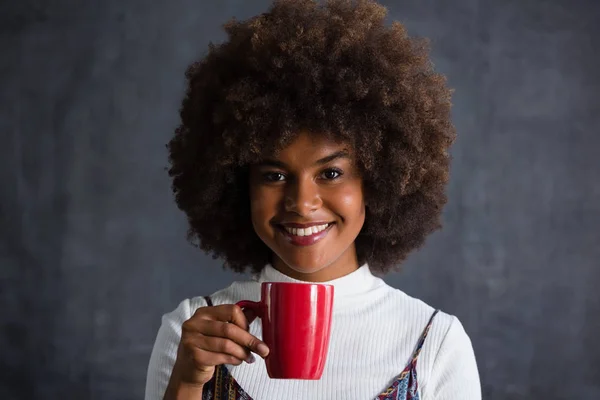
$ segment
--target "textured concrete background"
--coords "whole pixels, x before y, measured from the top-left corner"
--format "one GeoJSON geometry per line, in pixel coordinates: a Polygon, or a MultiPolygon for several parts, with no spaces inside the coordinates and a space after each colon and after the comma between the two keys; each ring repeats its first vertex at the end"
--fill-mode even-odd
{"type": "MultiPolygon", "coordinates": [[[[225,286],[234,276],[186,243],[184,217],[174,206],[166,173],[166,143],[179,119],[177,114],[184,87],[183,71],[193,59],[203,54],[209,41],[218,42],[225,37],[219,26],[232,15],[243,19],[266,9],[269,1],[111,0],[0,1],[0,281],[0,399],[141,399],[147,363],[161,316],[185,297],[206,294],[225,286]]],[[[453,151],[455,156],[444,230],[432,236],[423,250],[410,257],[403,273],[387,276],[388,283],[460,317],[472,337],[482,376],[485,399],[600,399],[600,267],[600,105],[599,1],[518,0],[407,0],[386,2],[392,18],[405,22],[413,34],[432,38],[434,63],[456,89],[454,114],[459,137],[453,151]]]]}

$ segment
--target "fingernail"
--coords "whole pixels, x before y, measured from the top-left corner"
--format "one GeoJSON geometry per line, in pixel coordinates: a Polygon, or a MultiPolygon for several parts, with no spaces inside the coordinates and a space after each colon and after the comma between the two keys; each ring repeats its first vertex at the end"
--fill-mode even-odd
{"type": "Polygon", "coordinates": [[[264,344],[263,343],[259,343],[257,346],[257,353],[261,355],[262,357],[266,357],[267,356],[269,352],[269,348],[264,344]]]}
{"type": "Polygon", "coordinates": [[[245,361],[249,364],[251,364],[255,362],[255,358],[253,354],[250,354],[245,361]]]}

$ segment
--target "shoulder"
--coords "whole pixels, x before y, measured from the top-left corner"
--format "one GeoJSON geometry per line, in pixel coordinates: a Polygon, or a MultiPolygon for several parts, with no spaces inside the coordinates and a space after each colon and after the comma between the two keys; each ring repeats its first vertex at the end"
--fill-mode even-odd
{"type": "Polygon", "coordinates": [[[437,333],[437,338],[430,344],[434,344],[429,353],[425,355],[428,364],[427,377],[423,382],[423,392],[428,394],[424,397],[449,399],[458,398],[473,400],[480,400],[482,395],[478,368],[472,343],[460,320],[455,316],[449,316],[449,323],[447,328],[441,329],[437,333]]]}
{"type": "Polygon", "coordinates": [[[376,315],[380,326],[385,325],[393,332],[398,333],[400,338],[406,341],[405,345],[410,347],[416,343],[423,334],[427,334],[419,361],[421,365],[432,366],[437,353],[444,342],[453,342],[468,338],[457,317],[444,311],[431,306],[422,300],[411,296],[399,289],[394,288],[386,284],[378,286],[377,293],[371,293],[371,298],[375,299],[374,306],[368,314],[376,315]]]}
{"type": "Polygon", "coordinates": [[[460,320],[454,315],[434,307],[419,299],[411,296],[400,290],[392,288],[390,291],[390,295],[404,316],[414,320],[414,322],[419,323],[425,329],[430,322],[430,328],[427,335],[427,341],[435,342],[440,345],[444,342],[453,342],[468,339],[467,335],[460,320]]]}
{"type": "Polygon", "coordinates": [[[383,307],[390,319],[394,319],[401,323],[409,326],[413,337],[427,334],[419,361],[422,365],[433,366],[441,349],[447,347],[471,351],[471,342],[461,322],[456,316],[436,308],[417,298],[411,296],[400,290],[388,286],[383,307]]]}
{"type": "Polygon", "coordinates": [[[421,300],[410,296],[400,290],[394,289],[388,294],[403,316],[404,323],[412,326],[411,337],[426,335],[418,360],[417,366],[420,385],[424,393],[430,394],[434,392],[433,398],[450,398],[481,399],[478,372],[471,340],[459,318],[453,315],[435,308],[421,300]],[[469,394],[462,398],[460,392],[469,394]]]}
{"type": "Polygon", "coordinates": [[[422,330],[423,330],[431,320],[431,324],[428,336],[444,336],[456,322],[460,323],[456,317],[432,306],[420,299],[410,296],[401,290],[386,285],[383,308],[387,308],[392,315],[394,315],[405,324],[409,323],[422,330]]]}

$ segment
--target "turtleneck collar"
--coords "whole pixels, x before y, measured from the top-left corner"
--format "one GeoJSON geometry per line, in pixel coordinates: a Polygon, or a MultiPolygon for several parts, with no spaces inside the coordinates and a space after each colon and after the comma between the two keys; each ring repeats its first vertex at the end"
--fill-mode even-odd
{"type": "MultiPolygon", "coordinates": [[[[339,278],[333,280],[317,283],[332,285],[334,286],[334,297],[338,298],[357,295],[366,293],[378,286],[384,284],[382,280],[374,276],[366,263],[356,270],[351,273],[339,278]]],[[[259,283],[266,282],[283,282],[310,283],[295,279],[288,276],[275,269],[272,265],[268,264],[262,271],[257,279],[259,283]]]]}

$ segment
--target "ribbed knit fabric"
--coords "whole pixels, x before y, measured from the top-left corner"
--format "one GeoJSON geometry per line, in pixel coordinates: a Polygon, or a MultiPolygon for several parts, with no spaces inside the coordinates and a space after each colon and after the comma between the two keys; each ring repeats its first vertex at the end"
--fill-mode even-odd
{"type": "MultiPolygon", "coordinates": [[[[366,264],[355,272],[327,283],[335,286],[333,319],[330,346],[323,377],[317,381],[289,380],[276,380],[268,378],[264,361],[256,355],[256,363],[227,367],[243,389],[255,400],[293,399],[330,400],[371,400],[385,390],[409,362],[419,338],[434,310],[425,303],[389,286],[381,279],[372,275],[366,264]]],[[[421,400],[481,400],[480,381],[471,342],[458,319],[440,311],[435,318],[418,360],[417,373],[421,400]]],[[[145,400],[158,400],[163,398],[176,357],[183,322],[191,317],[197,308],[207,306],[204,298],[200,296],[183,302],[172,312],[164,315],[149,363],[145,400]]],[[[267,266],[256,280],[236,283],[210,296],[214,305],[234,303],[244,299],[258,301],[260,297],[260,283],[265,281],[282,282],[299,282],[267,266]]],[[[259,318],[250,325],[250,333],[262,339],[261,324],[259,318]]]]}

